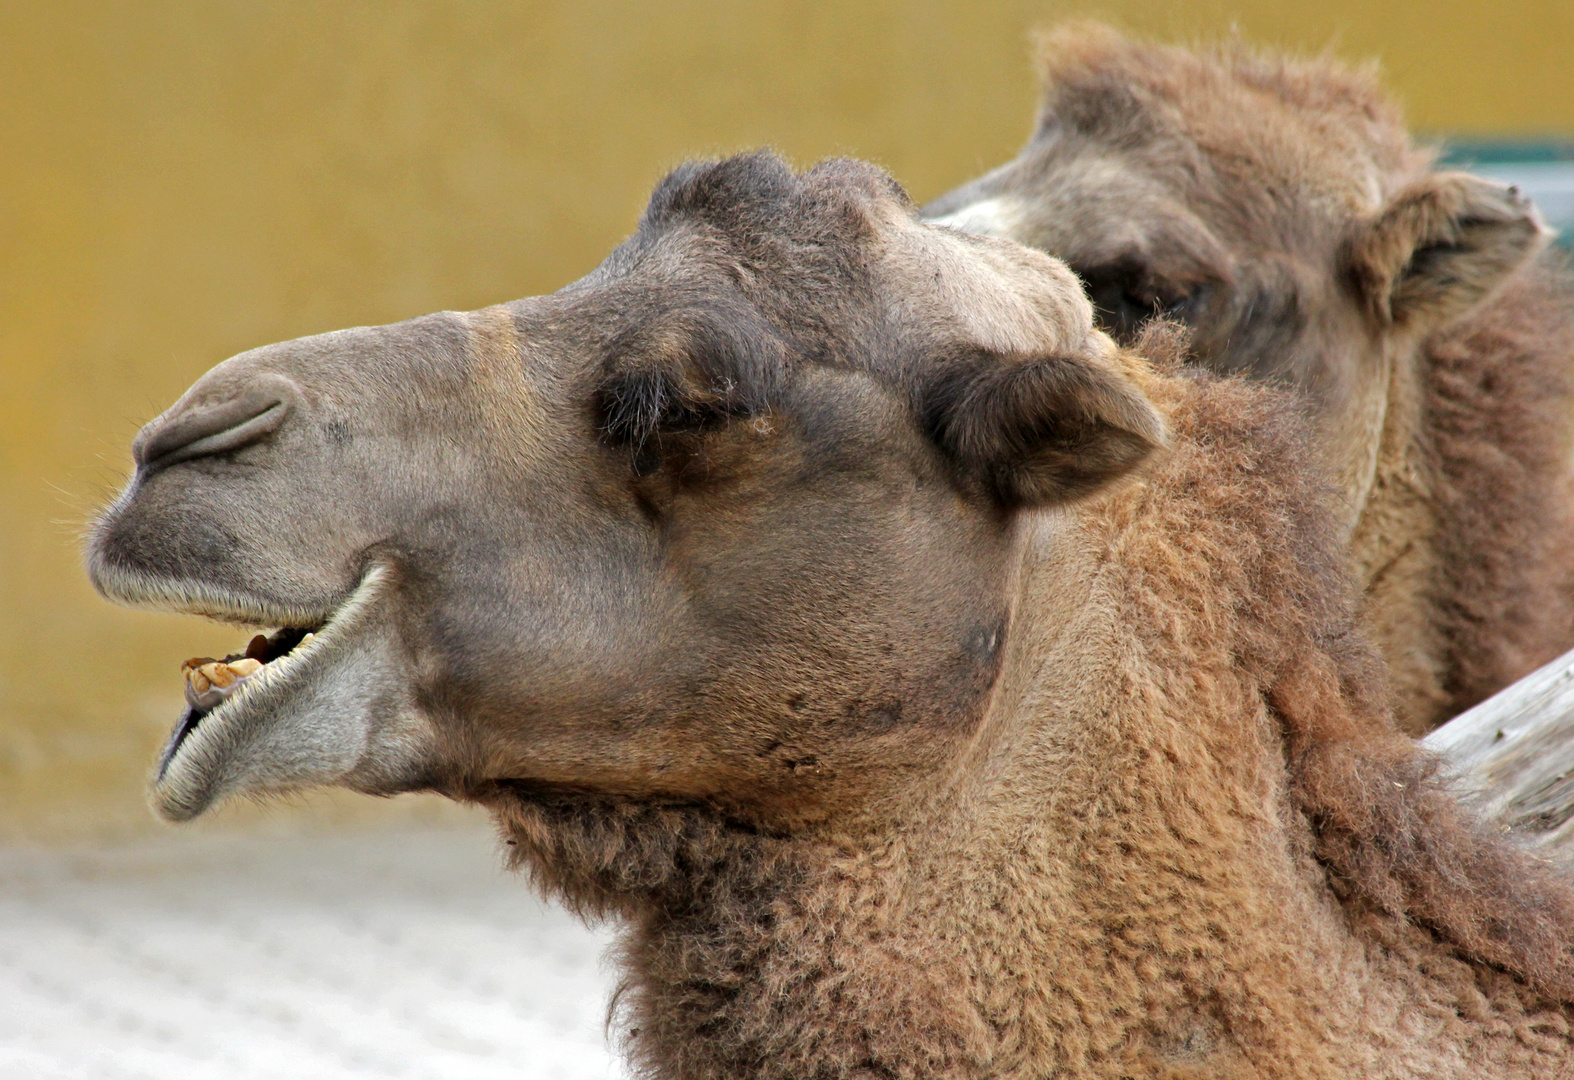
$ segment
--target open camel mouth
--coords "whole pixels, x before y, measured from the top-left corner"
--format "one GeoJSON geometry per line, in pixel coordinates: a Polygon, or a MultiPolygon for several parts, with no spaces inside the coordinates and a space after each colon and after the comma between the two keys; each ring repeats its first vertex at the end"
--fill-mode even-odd
{"type": "Polygon", "coordinates": [[[189,658],[182,666],[187,708],[161,756],[157,776],[160,780],[185,741],[211,713],[260,677],[265,667],[276,664],[269,676],[273,678],[288,678],[282,671],[295,661],[294,653],[308,649],[314,642],[319,625],[310,630],[293,627],[281,628],[270,634],[259,634],[253,637],[243,652],[228,655],[221,660],[210,657],[189,658]]]}
{"type": "MultiPolygon", "coordinates": [[[[220,796],[240,792],[286,791],[335,779],[328,773],[347,770],[366,747],[366,725],[359,713],[367,691],[366,654],[377,649],[370,641],[376,603],[393,576],[387,567],[375,564],[337,608],[311,623],[293,614],[290,625],[254,636],[244,650],[221,658],[197,657],[182,664],[187,706],[159,758],[151,787],[156,810],[174,821],[197,816],[220,796]]],[[[166,589],[162,598],[170,607],[179,602],[166,589]]]]}

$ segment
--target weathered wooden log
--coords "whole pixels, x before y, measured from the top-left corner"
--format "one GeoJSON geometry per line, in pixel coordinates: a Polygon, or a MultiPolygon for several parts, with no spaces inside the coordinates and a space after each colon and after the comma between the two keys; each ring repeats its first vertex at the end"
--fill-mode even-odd
{"type": "Polygon", "coordinates": [[[1572,650],[1438,728],[1424,739],[1424,745],[1446,757],[1470,803],[1488,819],[1498,822],[1538,853],[1561,861],[1574,859],[1574,654],[1572,650]]]}

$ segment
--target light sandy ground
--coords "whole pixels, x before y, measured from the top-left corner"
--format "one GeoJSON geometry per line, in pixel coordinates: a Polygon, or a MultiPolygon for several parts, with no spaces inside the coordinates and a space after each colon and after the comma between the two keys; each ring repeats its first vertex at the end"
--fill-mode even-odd
{"type": "Polygon", "coordinates": [[[340,1080],[346,1078],[589,1080],[620,1076],[603,1029],[612,975],[602,958],[609,936],[588,931],[564,912],[536,901],[522,880],[501,873],[493,841],[484,828],[402,827],[347,835],[284,838],[174,835],[112,849],[0,849],[0,1076],[7,1080],[196,1080],[340,1080]]]}

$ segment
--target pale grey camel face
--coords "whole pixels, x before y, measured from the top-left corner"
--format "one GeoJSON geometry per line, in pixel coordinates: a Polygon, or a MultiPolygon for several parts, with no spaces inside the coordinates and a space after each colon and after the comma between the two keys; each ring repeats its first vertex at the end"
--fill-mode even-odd
{"type": "Polygon", "coordinates": [[[1013,244],[924,227],[888,177],[857,163],[829,163],[801,176],[759,154],[680,170],[659,187],[638,233],[592,275],[552,296],[305,338],[244,353],[215,367],[136,440],[136,476],[93,530],[89,570],[106,596],[277,630],[226,671],[200,681],[157,770],[154,800],[166,817],[189,818],[226,795],[335,783],[378,794],[425,788],[465,797],[496,783],[709,801],[773,826],[863,810],[942,764],[981,713],[1010,624],[1009,568],[1017,515],[1082,496],[1135,467],[1162,438],[1162,426],[1063,265],[1013,244]]]}

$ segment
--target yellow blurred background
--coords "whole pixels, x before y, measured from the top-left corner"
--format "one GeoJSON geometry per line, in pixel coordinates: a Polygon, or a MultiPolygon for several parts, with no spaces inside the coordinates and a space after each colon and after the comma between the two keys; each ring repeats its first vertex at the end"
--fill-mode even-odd
{"type": "MultiPolygon", "coordinates": [[[[222,357],[272,340],[548,292],[589,270],[632,228],[651,184],[680,159],[770,144],[802,163],[846,153],[884,164],[922,201],[1011,156],[1028,133],[1035,98],[1026,42],[1032,27],[1074,15],[1101,15],[1134,32],[1172,40],[1210,39],[1237,26],[1249,41],[1379,60],[1417,129],[1479,137],[1574,136],[1574,5],[1567,0],[1325,0],[1317,5],[1276,0],[1124,0],[1076,6],[1021,0],[706,3],[617,0],[342,3],[37,0],[0,6],[0,841],[80,839],[156,830],[141,793],[149,762],[180,709],[179,661],[232,648],[236,631],[187,618],[116,609],[96,598],[79,567],[78,530],[124,478],[134,431],[222,357]]],[[[332,822],[385,813],[437,813],[420,799],[393,808],[346,796],[303,800],[271,815],[332,822]]],[[[257,821],[257,811],[230,811],[220,826],[257,821]]]]}

